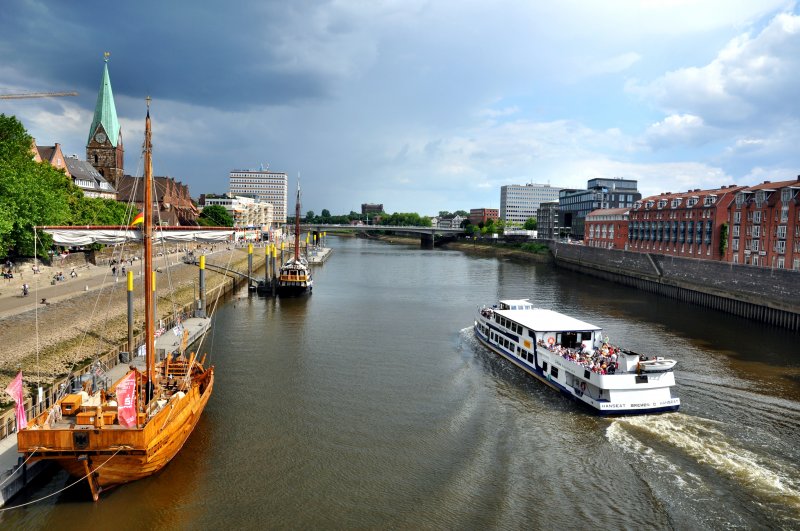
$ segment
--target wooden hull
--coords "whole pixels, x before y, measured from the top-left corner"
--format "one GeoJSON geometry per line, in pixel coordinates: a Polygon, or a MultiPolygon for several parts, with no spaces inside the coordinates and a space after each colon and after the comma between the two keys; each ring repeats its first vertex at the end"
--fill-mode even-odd
{"type": "Polygon", "coordinates": [[[76,426],[69,429],[52,429],[22,430],[18,435],[19,451],[34,460],[52,460],[59,464],[71,475],[79,478],[91,473],[90,487],[95,501],[102,489],[138,480],[158,472],[179,452],[198,422],[212,392],[214,376],[212,367],[192,383],[191,389],[184,397],[169,401],[143,428],[124,428],[116,425],[97,428],[76,426]]]}

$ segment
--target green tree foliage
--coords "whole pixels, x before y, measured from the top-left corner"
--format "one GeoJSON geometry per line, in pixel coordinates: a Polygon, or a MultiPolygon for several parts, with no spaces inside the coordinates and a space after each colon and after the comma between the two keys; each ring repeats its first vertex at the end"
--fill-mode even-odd
{"type": "Polygon", "coordinates": [[[321,217],[324,219],[332,218],[329,210],[327,209],[323,209],[321,213],[321,217]]]}
{"type": "Polygon", "coordinates": [[[198,224],[205,226],[209,226],[232,227],[234,223],[233,217],[229,214],[225,208],[219,205],[211,205],[205,207],[198,218],[198,224]]]}
{"type": "Polygon", "coordinates": [[[426,216],[421,217],[418,213],[394,213],[390,215],[383,215],[381,221],[381,225],[398,226],[431,226],[431,218],[426,216]]]}
{"type": "Polygon", "coordinates": [[[313,210],[309,210],[306,214],[306,218],[305,218],[307,223],[313,223],[315,220],[315,214],[313,210]]]}
{"type": "MultiPolygon", "coordinates": [[[[45,162],[38,163],[33,160],[31,150],[32,140],[16,117],[0,114],[0,255],[32,256],[34,252],[34,225],[57,225],[68,224],[71,219],[71,205],[80,200],[82,192],[74,186],[62,170],[57,169],[45,162]]],[[[43,255],[52,242],[48,236],[40,234],[41,243],[38,248],[43,255]]]]}
{"type": "Polygon", "coordinates": [[[727,221],[720,226],[720,234],[719,249],[721,258],[725,259],[724,258],[725,253],[727,249],[728,243],[728,236],[729,230],[727,221]]]}
{"type": "Polygon", "coordinates": [[[458,210],[454,212],[454,215],[457,215],[463,217],[469,217],[469,213],[467,211],[463,210],[458,210]]]}
{"type": "Polygon", "coordinates": [[[524,225],[524,229],[527,230],[537,230],[537,227],[538,223],[536,218],[529,218],[525,221],[524,225]]]}

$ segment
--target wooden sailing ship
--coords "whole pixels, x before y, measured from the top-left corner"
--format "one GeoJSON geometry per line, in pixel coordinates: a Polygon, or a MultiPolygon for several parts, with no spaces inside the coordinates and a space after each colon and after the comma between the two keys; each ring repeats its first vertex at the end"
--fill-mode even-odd
{"type": "Polygon", "coordinates": [[[313,288],[313,281],[309,264],[307,259],[300,254],[300,186],[298,182],[296,201],[294,255],[285,262],[281,267],[279,272],[277,289],[279,295],[286,296],[294,296],[306,294],[311,292],[313,288]]]}
{"type": "Polygon", "coordinates": [[[145,329],[144,333],[145,367],[143,371],[131,365],[127,373],[108,389],[89,394],[85,392],[68,394],[18,432],[18,449],[28,460],[54,460],[76,478],[87,478],[93,498],[96,502],[102,490],[146,477],[160,470],[177,454],[195,427],[212,393],[214,382],[214,366],[204,367],[205,355],[201,361],[195,354],[166,357],[162,362],[155,359],[155,336],[153,254],[153,240],[178,241],[224,241],[232,235],[232,229],[171,227],[154,234],[152,207],[153,197],[151,126],[148,97],[144,150],[144,222],[140,229],[119,226],[86,228],[64,227],[41,227],[59,243],[118,243],[129,239],[142,241],[144,250],[144,292],[145,329]]]}

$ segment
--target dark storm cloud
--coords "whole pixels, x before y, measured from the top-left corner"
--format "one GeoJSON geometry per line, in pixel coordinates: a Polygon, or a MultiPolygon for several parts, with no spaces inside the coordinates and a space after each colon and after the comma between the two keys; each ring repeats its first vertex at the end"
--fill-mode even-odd
{"type": "MultiPolygon", "coordinates": [[[[281,105],[304,100],[325,98],[331,89],[331,78],[288,57],[278,57],[273,51],[296,31],[297,10],[313,7],[311,2],[264,2],[238,3],[213,0],[181,5],[167,1],[144,1],[115,3],[112,10],[107,2],[12,2],[4,4],[0,19],[3,30],[0,43],[5,66],[52,85],[53,90],[74,89],[87,94],[96,94],[103,52],[110,50],[112,81],[116,95],[140,98],[144,93],[195,105],[238,110],[257,105],[281,105]]],[[[343,31],[339,26],[329,31],[343,31]]]]}

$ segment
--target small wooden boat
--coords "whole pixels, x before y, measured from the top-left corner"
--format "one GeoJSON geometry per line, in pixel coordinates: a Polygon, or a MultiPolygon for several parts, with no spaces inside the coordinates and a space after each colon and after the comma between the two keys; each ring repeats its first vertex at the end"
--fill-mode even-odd
{"type": "Polygon", "coordinates": [[[55,243],[78,245],[94,242],[117,243],[127,240],[141,240],[144,247],[144,259],[145,363],[142,369],[132,364],[127,373],[106,391],[68,393],[17,433],[18,449],[28,460],[53,460],[75,477],[87,479],[93,498],[96,502],[102,490],[146,477],[160,470],[178,453],[200,418],[211,395],[214,383],[214,366],[207,367],[195,354],[186,355],[184,350],[176,357],[169,355],[158,363],[156,359],[154,309],[153,240],[180,241],[225,241],[233,235],[233,229],[204,227],[200,230],[184,227],[159,227],[158,234],[154,234],[152,209],[153,197],[151,126],[148,97],[144,150],[145,175],[144,220],[141,230],[124,226],[102,227],[39,227],[53,236],[55,243]]]}

